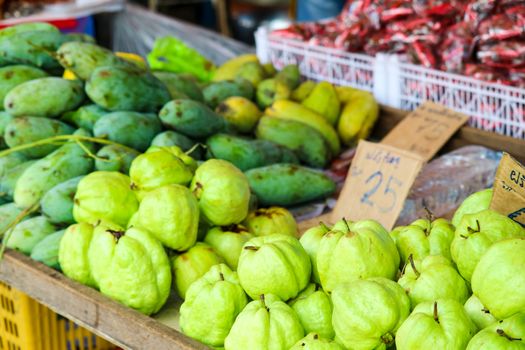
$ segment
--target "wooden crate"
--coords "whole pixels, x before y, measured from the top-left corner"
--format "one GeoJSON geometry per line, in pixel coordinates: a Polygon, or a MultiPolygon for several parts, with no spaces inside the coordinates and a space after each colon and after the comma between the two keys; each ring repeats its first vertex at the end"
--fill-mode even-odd
{"type": "MultiPolygon", "coordinates": [[[[153,318],[141,314],[110,299],[93,289],[72,281],[60,273],[21,254],[8,250],[0,267],[0,280],[21,290],[58,313],[125,349],[149,349],[161,350],[174,349],[193,350],[208,349],[205,345],[191,339],[153,318]]],[[[446,145],[442,151],[450,151],[469,144],[477,144],[498,150],[506,151],[522,162],[525,162],[525,140],[515,139],[463,126],[446,145]]],[[[406,112],[384,107],[373,137],[379,139],[388,133],[406,114],[406,112]]],[[[320,218],[315,219],[299,224],[303,229],[316,224],[320,218]]],[[[170,301],[172,315],[177,315],[176,302],[170,301]]]]}

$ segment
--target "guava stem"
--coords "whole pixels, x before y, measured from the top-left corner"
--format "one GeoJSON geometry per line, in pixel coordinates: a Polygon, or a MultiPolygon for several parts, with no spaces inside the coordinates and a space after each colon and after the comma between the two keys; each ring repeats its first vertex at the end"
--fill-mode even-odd
{"type": "Polygon", "coordinates": [[[434,306],[433,315],[434,320],[439,324],[438,309],[437,302],[434,302],[434,306]]]}
{"type": "Polygon", "coordinates": [[[108,229],[106,231],[113,235],[114,237],[117,241],[125,235],[125,233],[126,232],[122,231],[108,229]]]}
{"type": "Polygon", "coordinates": [[[223,273],[221,271],[219,275],[221,281],[224,281],[225,280],[224,277],[223,273]]]}
{"type": "Polygon", "coordinates": [[[187,155],[191,154],[194,151],[199,147],[207,148],[206,147],[206,146],[200,143],[195,143],[197,144],[193,145],[190,149],[185,152],[183,152],[187,155]]]}
{"type": "Polygon", "coordinates": [[[505,333],[503,329],[497,329],[497,331],[498,335],[503,336],[509,340],[512,341],[520,341],[523,339],[521,338],[514,338],[505,333]]]}
{"type": "Polygon", "coordinates": [[[416,275],[416,278],[418,278],[420,277],[420,273],[416,268],[412,253],[410,254],[408,258],[408,259],[413,270],[416,275]]]}
{"type": "Polygon", "coordinates": [[[249,250],[256,251],[260,248],[253,246],[248,246],[244,247],[245,250],[249,250]]]}
{"type": "Polygon", "coordinates": [[[326,233],[330,231],[330,229],[325,223],[321,222],[319,222],[319,225],[325,232],[326,233]]]}
{"type": "Polygon", "coordinates": [[[467,226],[467,229],[468,233],[472,234],[475,233],[480,232],[480,225],[479,220],[476,219],[476,228],[474,229],[469,226],[468,228],[467,226]]]}
{"type": "Polygon", "coordinates": [[[484,308],[482,308],[481,311],[487,314],[490,314],[490,311],[488,309],[484,308]]]}
{"type": "Polygon", "coordinates": [[[314,334],[313,337],[314,340],[316,340],[320,337],[319,336],[318,334],[314,334]]]}
{"type": "Polygon", "coordinates": [[[139,189],[138,188],[138,186],[133,182],[131,182],[130,185],[130,189],[133,190],[139,189]]]}
{"type": "Polygon", "coordinates": [[[424,209],[426,213],[426,218],[431,222],[435,220],[435,216],[434,215],[430,209],[428,207],[424,206],[424,209]]]}
{"type": "Polygon", "coordinates": [[[347,219],[343,217],[342,219],[346,226],[348,230],[349,232],[350,230],[350,228],[347,220],[345,220],[347,219]]]}
{"type": "Polygon", "coordinates": [[[265,303],[265,298],[264,294],[261,294],[260,297],[260,299],[263,305],[268,312],[269,310],[269,309],[265,303]]]}
{"type": "Polygon", "coordinates": [[[389,332],[381,336],[381,340],[384,344],[388,346],[393,344],[394,342],[394,337],[392,333],[389,332]]]}

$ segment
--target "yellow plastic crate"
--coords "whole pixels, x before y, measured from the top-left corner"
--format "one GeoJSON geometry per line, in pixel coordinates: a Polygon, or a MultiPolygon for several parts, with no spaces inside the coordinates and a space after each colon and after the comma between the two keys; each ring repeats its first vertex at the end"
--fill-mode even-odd
{"type": "Polygon", "coordinates": [[[115,349],[115,346],[103,339],[54,312],[23,293],[5,284],[0,281],[0,350],[104,350],[115,349]]]}

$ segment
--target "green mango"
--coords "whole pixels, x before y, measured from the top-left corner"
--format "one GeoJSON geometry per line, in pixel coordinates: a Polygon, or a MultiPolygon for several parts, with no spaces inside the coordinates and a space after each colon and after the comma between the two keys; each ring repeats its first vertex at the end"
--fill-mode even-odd
{"type": "Polygon", "coordinates": [[[90,35],[82,33],[67,33],[65,34],[64,34],[66,43],[67,42],[78,42],[96,44],[96,42],[95,38],[90,35]]]}
{"type": "Polygon", "coordinates": [[[141,202],[137,213],[127,226],[129,227],[133,225],[145,228],[150,231],[153,235],[167,247],[179,251],[183,251],[188,249],[194,245],[196,241],[199,219],[199,213],[198,204],[194,196],[186,187],[174,184],[170,184],[151,191],[145,195],[141,202]]]}
{"type": "MultiPolygon", "coordinates": [[[[180,133],[173,131],[169,130],[158,134],[151,142],[151,146],[168,147],[173,146],[177,146],[182,149],[182,151],[186,152],[193,148],[198,142],[193,140],[186,136],[180,133]]],[[[196,147],[188,155],[195,159],[203,159],[203,153],[201,147],[196,147]]]]}
{"type": "Polygon", "coordinates": [[[15,187],[18,180],[25,170],[35,162],[35,160],[31,160],[22,163],[8,170],[0,179],[0,198],[10,202],[13,199],[15,187]]]}
{"type": "Polygon", "coordinates": [[[266,294],[257,297],[257,299],[249,303],[237,317],[228,335],[225,340],[225,349],[232,350],[265,350],[269,349],[282,350],[289,349],[298,341],[304,337],[304,331],[296,314],[291,307],[274,295],[270,294],[266,294]]]}
{"type": "MultiPolygon", "coordinates": [[[[4,139],[7,145],[11,148],[60,135],[70,135],[76,130],[65,123],[53,119],[37,117],[19,117],[12,120],[5,128],[4,139]]],[[[19,151],[22,154],[29,158],[41,158],[46,156],[61,146],[54,144],[48,144],[40,146],[33,147],[19,151]]]]}
{"type": "Polygon", "coordinates": [[[344,350],[344,348],[340,345],[334,341],[320,337],[319,334],[314,333],[310,333],[305,337],[297,342],[294,346],[289,349],[292,350],[344,350]]]}
{"type": "Polygon", "coordinates": [[[16,225],[5,243],[7,248],[14,249],[29,255],[36,244],[49,235],[58,230],[57,227],[51,223],[48,219],[43,216],[37,216],[21,222],[16,225]]]}
{"type": "Polygon", "coordinates": [[[316,258],[318,271],[322,287],[325,291],[330,292],[338,285],[342,283],[350,283],[359,279],[373,277],[382,277],[390,279],[394,279],[397,275],[400,258],[394,243],[385,229],[378,222],[371,220],[364,220],[355,222],[348,222],[348,231],[332,230],[321,238],[316,258]]]}
{"type": "Polygon", "coordinates": [[[4,100],[4,107],[6,111],[13,116],[18,117],[22,116],[45,117],[56,117],[79,106],[85,98],[81,82],[54,77],[46,77],[28,81],[17,86],[10,90],[4,100]]]}
{"type": "Polygon", "coordinates": [[[305,124],[297,121],[284,119],[273,117],[264,116],[260,120],[255,132],[257,138],[270,141],[295,151],[301,161],[307,165],[318,168],[322,168],[326,166],[331,158],[331,152],[329,147],[322,136],[316,130],[305,124]]]}
{"type": "Polygon", "coordinates": [[[125,231],[113,230],[104,226],[98,226],[94,230],[88,254],[89,265],[101,293],[126,305],[144,314],[149,315],[158,311],[164,305],[170,294],[172,280],[169,259],[162,244],[157,240],[146,230],[135,228],[131,228],[125,231]]]}
{"type": "Polygon", "coordinates": [[[46,265],[55,269],[59,269],[60,267],[58,261],[58,253],[61,240],[66,230],[61,230],[51,234],[47,236],[34,246],[32,250],[30,255],[32,259],[43,263],[46,265]]]}
{"type": "Polygon", "coordinates": [[[316,87],[317,83],[311,80],[307,80],[303,82],[297,87],[297,88],[293,90],[291,94],[290,99],[297,102],[301,102],[307,98],[314,89],[316,87]]]}
{"type": "MultiPolygon", "coordinates": [[[[22,213],[23,209],[18,208],[15,203],[6,203],[0,205],[0,238],[1,238],[10,224],[14,222],[17,217],[22,213]]],[[[26,215],[22,220],[30,219],[31,215],[26,215]]]]}
{"type": "Polygon", "coordinates": [[[0,57],[4,60],[12,64],[21,64],[33,66],[47,70],[53,70],[61,67],[53,54],[64,41],[64,36],[57,30],[29,30],[10,35],[5,35],[0,38],[0,57]]]}
{"type": "Polygon", "coordinates": [[[290,64],[283,67],[275,76],[275,80],[282,82],[288,86],[290,90],[294,90],[300,85],[301,79],[301,74],[297,65],[295,64],[290,64]]]}
{"type": "Polygon", "coordinates": [[[161,125],[156,115],[125,111],[109,113],[101,117],[94,125],[93,132],[96,137],[106,138],[112,141],[135,149],[139,151],[144,151],[147,149],[155,135],[161,131],[161,125]]]}
{"type": "Polygon", "coordinates": [[[76,222],[85,222],[94,224],[100,220],[107,220],[125,228],[130,218],[138,209],[138,201],[134,193],[131,189],[131,184],[130,179],[127,175],[117,172],[95,171],[81,179],[77,186],[77,190],[74,197],[73,215],[76,222]]]}
{"type": "Polygon", "coordinates": [[[123,59],[117,56],[111,51],[93,43],[74,41],[63,43],[57,50],[56,55],[58,60],[64,69],[67,69],[73,72],[75,76],[84,81],[89,79],[96,68],[101,67],[115,67],[129,69],[138,69],[134,64],[123,59]]]}
{"type": "Polygon", "coordinates": [[[96,283],[89,267],[88,252],[92,239],[94,228],[91,224],[85,223],[80,223],[69,226],[66,230],[60,242],[58,254],[58,262],[63,273],[68,277],[87,286],[97,287],[96,283]]]}
{"type": "Polygon", "coordinates": [[[318,271],[317,266],[317,254],[320,244],[321,240],[331,229],[321,222],[320,225],[311,228],[304,232],[300,239],[301,244],[307,253],[309,255],[312,267],[312,279],[315,283],[320,284],[320,280],[318,271]]]}
{"type": "Polygon", "coordinates": [[[99,106],[94,104],[86,105],[74,111],[67,112],[60,118],[64,121],[68,123],[84,129],[88,131],[92,132],[96,122],[105,115],[109,113],[108,111],[99,106]]]}
{"type": "Polygon", "coordinates": [[[45,193],[40,202],[41,210],[42,214],[46,216],[52,223],[59,224],[71,224],[75,223],[73,215],[73,200],[79,183],[84,176],[79,176],[58,184],[45,193]]]}
{"type": "Polygon", "coordinates": [[[257,61],[255,62],[247,62],[240,67],[236,74],[237,78],[242,78],[248,81],[255,87],[263,80],[265,79],[267,75],[264,69],[260,63],[257,61]]]}
{"type": "MultiPolygon", "coordinates": [[[[93,159],[86,155],[85,150],[78,145],[75,141],[69,141],[52,153],[34,163],[28,168],[24,172],[19,179],[16,184],[14,195],[14,202],[21,207],[25,208],[30,207],[39,202],[44,194],[49,190],[60,183],[75,177],[89,173],[93,168],[93,159]]],[[[93,152],[94,148],[91,143],[83,142],[85,148],[93,152]]],[[[80,128],[75,134],[85,136],[90,135],[80,128]]]]}
{"type": "Polygon", "coordinates": [[[289,235],[293,237],[297,237],[298,231],[297,223],[291,212],[284,208],[280,207],[270,207],[268,208],[260,208],[250,213],[244,222],[249,231],[254,233],[257,236],[263,236],[277,233],[289,235]]]}
{"type": "Polygon", "coordinates": [[[243,225],[231,225],[230,226],[216,227],[209,229],[205,235],[203,241],[211,246],[225,261],[228,266],[233,270],[237,270],[238,262],[242,249],[245,243],[255,236],[247,230],[243,225]]]}
{"type": "Polygon", "coordinates": [[[459,227],[462,217],[466,214],[472,214],[477,213],[481,211],[489,209],[492,200],[493,194],[493,188],[483,190],[479,191],[472,194],[467,197],[456,210],[452,219],[451,222],[455,227],[459,227]]]}
{"type": "Polygon", "coordinates": [[[206,143],[207,149],[207,154],[208,158],[213,158],[227,160],[243,171],[268,165],[283,162],[283,153],[291,153],[291,151],[270,141],[262,140],[251,140],[247,138],[225,134],[215,134],[207,139],[206,143]]]}
{"type": "Polygon", "coordinates": [[[419,304],[401,326],[396,333],[395,345],[397,350],[443,349],[452,350],[461,350],[465,349],[469,341],[476,332],[476,328],[469,318],[461,304],[454,300],[446,299],[437,299],[439,300],[426,302],[419,304]]]}
{"type": "Polygon", "coordinates": [[[187,136],[198,138],[204,138],[221,131],[225,128],[225,120],[202,103],[190,100],[174,100],[167,103],[161,110],[159,114],[159,118],[164,126],[184,134],[187,136]]]}
{"type": "Polygon", "coordinates": [[[476,334],[468,343],[466,350],[490,350],[495,349],[518,350],[525,350],[525,311],[521,311],[499,322],[489,326],[476,334]]]}
{"type": "Polygon", "coordinates": [[[204,100],[208,106],[214,109],[222,102],[228,98],[234,96],[238,96],[246,98],[250,100],[254,97],[254,88],[252,84],[248,81],[244,79],[240,78],[234,81],[230,81],[226,80],[211,83],[202,90],[204,96],[204,100]]]}
{"type": "Polygon", "coordinates": [[[274,74],[277,74],[277,70],[276,69],[271,62],[269,63],[262,64],[263,70],[264,68],[265,73],[268,77],[272,77],[276,75],[274,74]]]}
{"type": "Polygon", "coordinates": [[[140,155],[140,152],[130,149],[126,148],[116,145],[106,145],[99,150],[96,155],[98,157],[95,161],[95,169],[101,171],[116,171],[120,172],[124,174],[128,174],[132,162],[136,157],[140,155]]]}
{"type": "Polygon", "coordinates": [[[465,302],[464,307],[469,317],[478,329],[483,329],[498,321],[490,312],[481,302],[475,295],[471,295],[469,299],[465,302]]]}
{"type": "Polygon", "coordinates": [[[5,128],[14,118],[7,113],[2,111],[0,111],[0,150],[4,149],[9,147],[5,144],[4,136],[5,128]]]}
{"type": "Polygon", "coordinates": [[[198,200],[200,211],[203,216],[209,223],[219,226],[223,226],[240,223],[247,217],[250,200],[250,189],[248,181],[245,175],[237,168],[230,163],[223,160],[212,159],[203,163],[196,171],[191,183],[190,189],[198,200]]]}
{"type": "Polygon", "coordinates": [[[258,122],[262,114],[255,103],[250,100],[243,97],[236,96],[232,96],[220,103],[215,110],[220,115],[226,120],[228,130],[232,130],[241,133],[252,133],[258,122]]]}
{"type": "Polygon", "coordinates": [[[410,301],[400,286],[393,281],[385,278],[358,279],[351,283],[343,283],[337,286],[332,293],[333,311],[333,324],[337,341],[341,343],[348,349],[385,349],[393,346],[396,332],[410,314],[410,301]]]}
{"type": "Polygon", "coordinates": [[[421,260],[414,261],[410,256],[401,276],[397,283],[404,288],[411,301],[412,308],[415,308],[419,303],[439,299],[453,299],[463,304],[466,302],[470,294],[467,284],[454,267],[450,260],[440,255],[430,255],[421,260]]]}
{"type": "Polygon", "coordinates": [[[27,81],[36,79],[46,77],[48,74],[42,70],[35,67],[24,65],[15,65],[11,66],[0,68],[0,110],[3,110],[4,106],[3,102],[6,96],[10,90],[19,85],[27,81]]]}
{"type": "Polygon", "coordinates": [[[212,247],[204,243],[198,242],[198,243],[185,252],[173,258],[171,262],[175,281],[175,286],[178,294],[182,299],[186,299],[187,292],[193,283],[198,280],[208,272],[212,266],[224,263],[224,260],[214,251],[212,247]]]}
{"type": "Polygon", "coordinates": [[[275,234],[266,236],[256,237],[247,242],[244,246],[240,256],[237,270],[242,287],[252,299],[256,299],[262,294],[271,293],[284,300],[296,297],[308,284],[311,276],[311,266],[309,258],[306,252],[297,239],[288,235],[278,234],[275,234]]]}
{"type": "Polygon", "coordinates": [[[321,172],[308,168],[293,164],[277,164],[268,166],[247,170],[246,175],[252,189],[257,196],[261,205],[266,206],[276,205],[283,206],[290,206],[328,197],[334,193],[336,189],[336,185],[334,181],[321,172]],[[308,186],[304,186],[307,182],[308,186]]]}
{"type": "Polygon", "coordinates": [[[316,85],[307,98],[302,101],[302,105],[318,113],[322,116],[332,125],[336,125],[341,111],[341,105],[335,89],[333,85],[327,82],[322,81],[317,84],[316,85]]]}
{"type": "Polygon", "coordinates": [[[170,93],[173,99],[177,99],[176,95],[184,94],[189,98],[196,101],[204,102],[204,97],[202,92],[198,85],[193,81],[179,74],[171,72],[157,71],[152,74],[159,79],[166,86],[170,93]]]}
{"type": "Polygon", "coordinates": [[[321,289],[315,284],[309,284],[297,297],[289,301],[288,303],[297,314],[302,325],[306,333],[315,333],[324,338],[333,339],[335,334],[332,324],[332,304],[330,296],[321,289]]]}
{"type": "Polygon", "coordinates": [[[191,285],[186,294],[186,298],[180,308],[180,326],[183,333],[209,346],[224,346],[224,340],[228,334],[237,316],[244,308],[248,301],[245,293],[240,285],[237,273],[232,271],[225,264],[219,264],[211,267],[209,271],[191,285]]]}
{"type": "Polygon", "coordinates": [[[0,157],[0,179],[9,171],[15,167],[29,160],[25,156],[19,152],[14,152],[7,155],[3,156],[0,157]]]}
{"type": "Polygon", "coordinates": [[[8,36],[12,36],[20,34],[26,32],[31,31],[47,31],[56,33],[60,33],[57,27],[51,24],[44,22],[26,22],[28,23],[23,23],[7,27],[0,30],[0,40],[8,36]]]}
{"type": "Polygon", "coordinates": [[[133,69],[117,67],[98,67],[93,72],[87,81],[85,89],[87,94],[92,101],[103,108],[113,111],[156,112],[165,104],[172,99],[169,92],[162,82],[148,72],[141,71],[134,68],[133,69]]]}

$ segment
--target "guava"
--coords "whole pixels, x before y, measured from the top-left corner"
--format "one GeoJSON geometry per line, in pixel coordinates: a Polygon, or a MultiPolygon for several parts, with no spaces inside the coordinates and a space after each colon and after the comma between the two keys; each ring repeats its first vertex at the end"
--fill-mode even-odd
{"type": "Polygon", "coordinates": [[[154,151],[149,151],[136,157],[131,164],[129,173],[131,180],[131,187],[136,193],[140,201],[149,192],[162,186],[171,184],[188,185],[193,177],[193,171],[178,157],[171,152],[166,148],[155,147],[154,151]]]}
{"type": "Polygon", "coordinates": [[[138,201],[134,193],[130,187],[130,179],[127,175],[117,172],[96,171],[86,176],[79,182],[76,193],[74,198],[73,213],[75,220],[80,223],[84,222],[92,224],[96,224],[100,219],[113,222],[125,228],[131,216],[138,210],[138,201]]]}
{"type": "Polygon", "coordinates": [[[197,340],[210,346],[223,346],[224,340],[228,334],[238,314],[243,310],[247,303],[247,297],[239,282],[236,272],[232,272],[229,267],[223,264],[219,264],[211,267],[209,271],[191,285],[186,294],[186,298],[180,309],[180,326],[183,333],[197,340]]]}
{"type": "Polygon", "coordinates": [[[449,260],[439,255],[431,255],[421,260],[414,260],[411,255],[398,282],[405,290],[411,301],[412,308],[415,308],[419,303],[427,301],[433,301],[437,299],[452,299],[464,304],[468,298],[470,294],[469,290],[465,281],[459,274],[449,260]]]}
{"type": "Polygon", "coordinates": [[[185,299],[189,287],[197,280],[209,271],[212,266],[223,263],[225,261],[216,253],[212,247],[205,243],[197,242],[197,244],[185,252],[172,258],[171,264],[175,281],[175,286],[178,293],[181,298],[185,299]]]}
{"type": "Polygon", "coordinates": [[[355,350],[382,349],[392,346],[398,329],[410,313],[410,301],[402,288],[395,282],[381,277],[358,280],[350,283],[339,284],[332,292],[333,312],[333,324],[336,336],[336,341],[341,343],[347,348],[355,350]]]}
{"type": "Polygon", "coordinates": [[[500,241],[492,245],[480,259],[472,277],[472,291],[496,319],[501,319],[506,318],[519,311],[525,310],[525,238],[513,238],[500,241]]]}
{"type": "Polygon", "coordinates": [[[305,337],[297,342],[294,346],[289,349],[291,350],[345,350],[342,346],[332,340],[326,339],[315,333],[310,333],[305,337]]]}
{"type": "Polygon", "coordinates": [[[479,329],[483,329],[498,321],[490,312],[480,301],[475,295],[471,295],[469,299],[465,302],[464,307],[468,315],[473,322],[477,327],[479,329]]]}
{"type": "Polygon", "coordinates": [[[167,247],[179,251],[183,251],[188,249],[195,244],[197,238],[197,234],[199,219],[199,213],[198,204],[195,198],[189,190],[185,187],[180,185],[173,184],[161,187],[151,191],[142,199],[136,215],[132,221],[135,225],[148,229],[153,235],[167,247]]]}
{"type": "Polygon", "coordinates": [[[296,314],[291,307],[274,295],[270,294],[264,294],[257,297],[257,299],[249,303],[236,319],[228,335],[225,340],[225,350],[257,350],[280,349],[285,350],[291,347],[304,336],[304,331],[296,314]]]}
{"type": "Polygon", "coordinates": [[[519,237],[525,237],[525,230],[521,225],[509,218],[492,210],[485,210],[474,214],[465,214],[457,228],[451,246],[451,252],[452,258],[457,266],[458,270],[465,280],[471,282],[472,274],[478,262],[482,256],[492,244],[506,238],[519,237]]]}
{"type": "Polygon", "coordinates": [[[306,333],[315,333],[324,338],[333,339],[334,335],[334,332],[332,324],[332,307],[331,298],[317,285],[312,283],[305,288],[297,297],[289,301],[288,303],[297,314],[302,325],[306,333]]]}
{"type": "Polygon", "coordinates": [[[278,233],[281,234],[285,234],[296,237],[298,232],[297,225],[294,217],[287,209],[280,207],[272,207],[268,208],[260,208],[249,214],[245,221],[247,228],[257,236],[260,236],[278,233]]]}
{"type": "Polygon", "coordinates": [[[492,350],[496,349],[515,350],[525,350],[525,311],[522,311],[489,326],[477,333],[469,342],[466,350],[492,350]]]}
{"type": "Polygon", "coordinates": [[[456,210],[452,219],[451,222],[456,228],[460,224],[462,217],[466,214],[474,214],[484,210],[489,209],[493,194],[493,188],[482,190],[474,193],[468,196],[456,210]]]}
{"type": "Polygon", "coordinates": [[[225,260],[227,265],[233,270],[237,270],[238,261],[243,247],[245,243],[254,237],[243,225],[231,225],[230,226],[218,227],[214,227],[209,230],[204,238],[204,242],[208,244],[225,260]]]}
{"type": "Polygon", "coordinates": [[[80,223],[69,226],[66,230],[62,238],[60,243],[58,259],[63,273],[68,277],[78,282],[93,287],[98,287],[91,273],[91,270],[89,266],[88,253],[89,247],[93,236],[94,226],[87,223],[80,223]]]}
{"type": "Polygon", "coordinates": [[[446,219],[439,219],[432,221],[428,219],[419,219],[410,224],[390,233],[395,242],[399,252],[402,264],[408,263],[408,256],[412,255],[414,260],[421,260],[430,255],[440,255],[451,260],[450,247],[451,243],[454,238],[454,228],[446,219]]]}
{"type": "Polygon", "coordinates": [[[237,270],[242,287],[252,299],[256,299],[262,294],[272,294],[285,301],[296,296],[308,285],[311,274],[311,265],[308,255],[297,239],[288,235],[278,234],[256,237],[245,243],[240,256],[237,270]]]}
{"type": "Polygon", "coordinates": [[[186,166],[193,172],[197,169],[198,165],[196,160],[189,155],[187,154],[190,153],[191,149],[187,153],[183,151],[180,147],[176,146],[162,147],[164,146],[150,146],[146,152],[146,153],[159,151],[160,150],[166,151],[171,153],[183,161],[186,166]]]}
{"type": "Polygon", "coordinates": [[[246,176],[237,168],[227,161],[215,159],[210,159],[199,166],[191,183],[191,189],[198,200],[201,213],[212,225],[225,226],[242,222],[247,217],[250,200],[250,187],[246,176]]]}
{"type": "Polygon", "coordinates": [[[463,305],[452,299],[439,299],[436,301],[431,301],[420,303],[413,311],[397,331],[395,344],[397,350],[443,349],[452,350],[461,350],[465,349],[469,341],[476,332],[476,327],[469,318],[464,309],[463,305]]]}
{"type": "Polygon", "coordinates": [[[88,253],[89,265],[93,276],[102,293],[144,314],[148,315],[157,312],[165,303],[170,293],[171,285],[171,271],[168,257],[162,244],[151,234],[147,230],[140,228],[131,228],[126,231],[113,230],[104,226],[97,226],[94,230],[88,253]]]}
{"type": "Polygon", "coordinates": [[[380,224],[373,220],[364,220],[355,222],[346,222],[347,231],[333,230],[324,235],[321,240],[317,254],[317,267],[322,287],[325,291],[330,292],[339,284],[372,277],[382,277],[394,279],[397,273],[400,260],[396,246],[389,234],[380,224]]]}
{"type": "Polygon", "coordinates": [[[323,223],[320,224],[311,228],[304,232],[300,239],[301,244],[309,256],[310,258],[312,269],[312,278],[314,282],[319,284],[320,282],[319,274],[317,268],[317,253],[321,240],[325,234],[329,232],[330,228],[323,223]]]}

